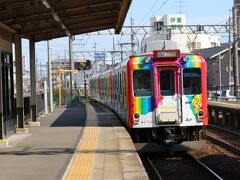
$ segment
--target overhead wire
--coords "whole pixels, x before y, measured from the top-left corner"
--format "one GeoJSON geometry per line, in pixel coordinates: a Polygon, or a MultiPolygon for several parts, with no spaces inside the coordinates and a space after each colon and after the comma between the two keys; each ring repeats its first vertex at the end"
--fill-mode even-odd
{"type": "Polygon", "coordinates": [[[156,0],[152,6],[148,11],[146,14],[140,22],[142,22],[144,19],[145,21],[145,19],[155,6],[159,1],[160,0],[156,0]]]}
{"type": "MultiPolygon", "coordinates": [[[[152,17],[162,8],[166,5],[169,0],[167,0],[163,2],[159,8],[155,11],[154,12],[150,17],[152,17]]],[[[151,6],[151,7],[147,13],[146,13],[145,17],[148,17],[146,16],[150,13],[157,3],[158,2],[160,2],[158,0],[154,2],[153,6],[151,6]]],[[[135,32],[136,35],[141,28],[138,28],[135,32]]],[[[150,21],[147,20],[144,24],[143,22],[143,26],[148,22],[150,21]]],[[[130,39],[129,37],[127,40],[127,43],[130,39]]]]}
{"type": "Polygon", "coordinates": [[[154,13],[150,16],[153,17],[163,6],[164,8],[164,5],[170,0],[166,0],[154,13]]]}

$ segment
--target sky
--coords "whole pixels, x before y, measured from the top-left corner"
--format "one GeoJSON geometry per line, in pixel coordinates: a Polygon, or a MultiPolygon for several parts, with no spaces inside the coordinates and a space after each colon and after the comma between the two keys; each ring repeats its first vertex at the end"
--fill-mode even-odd
{"type": "MultiPolygon", "coordinates": [[[[160,16],[168,14],[176,14],[181,13],[186,15],[187,24],[191,25],[200,24],[226,24],[229,17],[231,8],[233,5],[233,0],[167,0],[132,0],[131,5],[124,23],[124,25],[130,25],[130,20],[132,16],[134,25],[150,25],[149,19],[153,16],[160,16]]],[[[112,50],[113,38],[116,45],[115,45],[116,50],[120,50],[120,46],[117,45],[119,43],[130,42],[130,36],[119,36],[121,35],[112,36],[100,35],[102,36],[76,35],[73,44],[74,58],[78,58],[85,57],[89,59],[93,59],[93,54],[82,54],[78,51],[87,50],[94,50],[95,43],[97,50],[105,51],[112,50]],[[78,44],[85,44],[83,45],[78,44]]],[[[50,41],[51,45],[51,59],[54,59],[58,57],[62,58],[69,57],[68,52],[68,38],[58,38],[50,41]]],[[[36,55],[37,63],[40,64],[45,65],[47,61],[47,41],[42,41],[37,43],[36,44],[36,55]]],[[[23,54],[26,58],[26,68],[29,69],[29,43],[27,39],[22,41],[23,54]]],[[[130,50],[130,47],[124,46],[125,50],[130,50]]]]}

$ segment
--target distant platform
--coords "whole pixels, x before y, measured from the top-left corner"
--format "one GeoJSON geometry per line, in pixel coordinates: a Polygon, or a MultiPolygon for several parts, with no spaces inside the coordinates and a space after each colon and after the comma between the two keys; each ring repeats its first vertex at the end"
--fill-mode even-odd
{"type": "Polygon", "coordinates": [[[240,110],[240,102],[238,101],[208,101],[208,106],[223,107],[221,108],[229,109],[233,109],[240,110]]]}

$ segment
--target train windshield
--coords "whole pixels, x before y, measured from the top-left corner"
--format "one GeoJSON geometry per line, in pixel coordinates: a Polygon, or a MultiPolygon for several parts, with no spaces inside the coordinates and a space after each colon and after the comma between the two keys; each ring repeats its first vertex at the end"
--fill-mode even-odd
{"type": "Polygon", "coordinates": [[[202,90],[201,85],[201,70],[198,68],[188,68],[183,70],[183,80],[184,94],[186,95],[201,94],[202,90]]]}
{"type": "Polygon", "coordinates": [[[134,70],[133,73],[133,85],[134,95],[135,97],[142,96],[152,96],[152,92],[151,77],[151,70],[134,70]]]}
{"type": "Polygon", "coordinates": [[[161,70],[160,73],[160,92],[162,96],[173,96],[175,93],[175,89],[174,82],[175,84],[174,75],[174,70],[161,70]]]}

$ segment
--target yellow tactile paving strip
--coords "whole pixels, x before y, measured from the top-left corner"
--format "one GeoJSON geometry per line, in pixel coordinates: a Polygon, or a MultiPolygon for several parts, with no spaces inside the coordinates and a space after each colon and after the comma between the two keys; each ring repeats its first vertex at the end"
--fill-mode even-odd
{"type": "Polygon", "coordinates": [[[96,144],[98,133],[98,128],[96,127],[85,127],[84,133],[80,143],[78,146],[69,169],[66,175],[65,180],[86,180],[90,179],[92,166],[94,157],[94,152],[96,148],[96,144]]]}

